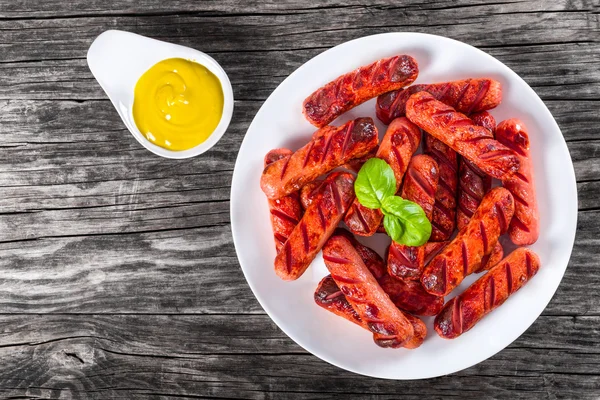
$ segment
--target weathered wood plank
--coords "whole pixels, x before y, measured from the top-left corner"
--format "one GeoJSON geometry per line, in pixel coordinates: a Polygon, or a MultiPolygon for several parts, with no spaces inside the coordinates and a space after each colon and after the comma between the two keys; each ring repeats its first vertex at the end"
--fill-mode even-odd
{"type": "Polygon", "coordinates": [[[480,398],[484,395],[510,399],[540,398],[594,398],[600,388],[600,363],[597,352],[589,348],[595,344],[593,338],[600,326],[600,317],[542,317],[519,339],[507,349],[477,366],[451,376],[433,379],[426,384],[422,381],[402,382],[362,378],[329,365],[306,353],[282,334],[266,316],[158,316],[15,316],[0,316],[0,352],[3,362],[0,367],[0,392],[4,396],[26,395],[46,398],[72,395],[90,398],[140,398],[154,394],[238,398],[329,398],[337,393],[358,398],[376,396],[393,397],[400,393],[407,399],[436,398],[451,388],[461,388],[453,394],[464,398],[480,398]],[[310,376],[310,385],[305,384],[310,376]]]}
{"type": "MultiPolygon", "coordinates": [[[[224,225],[154,232],[48,238],[36,240],[0,243],[0,277],[0,312],[7,313],[19,312],[40,313],[54,312],[83,313],[263,313],[247,285],[237,262],[228,226],[224,225]]],[[[546,310],[546,315],[599,315],[600,297],[593,294],[600,285],[600,271],[596,267],[596,254],[599,243],[597,221],[600,217],[599,211],[580,212],[575,249],[565,276],[556,294],[546,310]]],[[[227,219],[229,214],[223,213],[223,219],[227,219]]]]}

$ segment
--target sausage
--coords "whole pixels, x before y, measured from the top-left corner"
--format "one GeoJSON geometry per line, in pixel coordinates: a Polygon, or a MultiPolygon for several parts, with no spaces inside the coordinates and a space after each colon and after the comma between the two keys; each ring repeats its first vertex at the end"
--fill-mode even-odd
{"type": "MultiPolygon", "coordinates": [[[[412,156],[417,149],[421,138],[421,130],[404,117],[393,121],[388,127],[377,152],[376,157],[381,158],[389,164],[394,172],[396,180],[396,191],[399,188],[412,156]]],[[[371,236],[376,232],[383,219],[383,213],[379,210],[374,210],[363,206],[355,199],[344,221],[353,233],[363,236],[371,236]]]]}
{"type": "Polygon", "coordinates": [[[503,185],[512,193],[515,200],[515,214],[508,231],[509,236],[512,242],[517,245],[529,245],[535,243],[539,236],[539,215],[536,197],[533,170],[529,147],[529,139],[525,125],[519,119],[509,119],[500,123],[496,130],[497,140],[517,153],[520,163],[519,171],[503,181],[503,185]]]}
{"type": "Polygon", "coordinates": [[[277,275],[285,280],[295,280],[302,275],[338,225],[354,198],[354,176],[349,173],[336,172],[329,175],[324,181],[322,191],[305,212],[301,220],[291,233],[287,241],[276,256],[274,264],[277,275]]]}
{"type": "Polygon", "coordinates": [[[519,160],[515,152],[494,139],[490,131],[483,127],[477,126],[468,118],[451,107],[435,99],[429,94],[425,92],[420,92],[411,96],[407,103],[407,116],[411,121],[436,138],[449,146],[458,153],[472,162],[488,175],[501,180],[507,178],[519,169],[519,160]]]}
{"type": "Polygon", "coordinates": [[[323,180],[315,180],[308,183],[303,186],[300,190],[300,201],[303,208],[307,209],[318,194],[321,188],[321,184],[323,183],[323,180]]]}
{"type": "Polygon", "coordinates": [[[459,171],[458,203],[457,212],[457,226],[459,230],[466,226],[478,207],[486,193],[490,190],[492,181],[490,177],[484,174],[480,174],[478,170],[468,160],[462,159],[460,164],[459,171]]]}
{"type": "MultiPolygon", "coordinates": [[[[439,176],[438,165],[432,157],[420,154],[413,157],[410,162],[404,181],[402,189],[401,197],[407,200],[412,201],[419,205],[424,211],[428,219],[432,218],[436,190],[438,185],[439,176]]],[[[404,245],[392,242],[389,249],[388,256],[388,273],[398,279],[407,280],[418,280],[422,272],[424,264],[424,247],[420,246],[416,247],[404,245]]]]}
{"type": "Polygon", "coordinates": [[[376,156],[376,149],[365,155],[365,156],[353,159],[344,164],[343,167],[353,172],[358,173],[362,167],[365,162],[372,158],[376,156]]]}
{"type": "Polygon", "coordinates": [[[500,242],[497,242],[493,249],[491,253],[485,256],[483,256],[480,265],[480,267],[475,270],[474,273],[478,273],[489,270],[499,262],[501,261],[504,256],[504,250],[500,242]]]}
{"type": "Polygon", "coordinates": [[[502,99],[502,90],[500,82],[493,79],[481,78],[483,79],[468,79],[450,82],[431,84],[422,84],[414,85],[404,89],[392,91],[382,94],[377,98],[376,109],[376,116],[385,124],[389,124],[390,121],[398,117],[404,116],[406,112],[406,103],[412,94],[423,91],[429,93],[436,99],[454,108],[458,111],[467,115],[473,113],[494,108],[499,105],[502,99]]]}
{"type": "MultiPolygon", "coordinates": [[[[270,213],[270,217],[273,231],[276,248],[276,252],[279,252],[281,248],[286,241],[296,225],[297,225],[302,216],[302,209],[300,205],[298,193],[293,193],[276,200],[268,199],[270,213]]],[[[264,162],[265,166],[274,162],[280,159],[288,157],[293,153],[290,149],[272,149],[265,157],[264,162]]]]}
{"type": "MultiPolygon", "coordinates": [[[[349,303],[331,276],[332,275],[328,275],[322,279],[317,288],[314,295],[314,299],[317,305],[362,327],[369,330],[368,326],[363,321],[349,303]]],[[[374,335],[374,341],[382,347],[402,347],[413,349],[420,346],[426,337],[427,331],[423,322],[419,319],[409,314],[404,314],[413,327],[414,334],[412,339],[402,344],[398,342],[395,336],[388,337],[380,334],[374,335]]]]}
{"type": "Polygon", "coordinates": [[[453,241],[440,252],[425,268],[421,277],[421,283],[429,293],[440,296],[444,296],[451,292],[465,277],[479,268],[483,256],[490,253],[498,241],[499,236],[507,231],[509,224],[514,212],[514,200],[509,191],[502,187],[498,187],[491,190],[484,198],[476,212],[468,223],[458,234],[453,241]]]}
{"type": "Polygon", "coordinates": [[[322,127],[328,124],[345,112],[354,107],[383,93],[401,88],[410,84],[418,77],[418,64],[413,58],[407,55],[400,55],[388,58],[384,58],[343,75],[328,83],[311,94],[303,101],[303,114],[308,121],[315,126],[322,127]]]}
{"type": "Polygon", "coordinates": [[[350,160],[367,154],[378,145],[378,132],[371,118],[358,118],[339,127],[325,127],[322,134],[314,135],[306,145],[294,153],[288,158],[277,161],[265,167],[260,181],[261,188],[268,198],[275,199],[282,197],[298,190],[307,183],[343,164],[350,160]]]}
{"type": "Polygon", "coordinates": [[[442,308],[444,304],[444,298],[439,296],[432,295],[425,290],[419,281],[406,281],[397,279],[386,273],[379,282],[381,287],[389,296],[391,301],[400,309],[409,313],[421,316],[432,316],[437,314],[442,308]]]}
{"type": "Polygon", "coordinates": [[[387,275],[387,269],[384,261],[378,253],[361,243],[348,231],[338,227],[333,234],[337,236],[342,236],[348,239],[359,255],[368,269],[378,281],[385,275],[387,275]]]}
{"type": "Polygon", "coordinates": [[[480,112],[472,114],[468,117],[477,125],[488,129],[494,136],[496,128],[496,121],[494,117],[490,113],[486,111],[482,111],[480,112]]]}
{"type": "Polygon", "coordinates": [[[454,231],[456,220],[456,207],[457,187],[458,161],[456,152],[447,145],[428,134],[425,134],[424,141],[424,153],[430,156],[437,162],[439,170],[439,181],[435,195],[435,202],[431,221],[432,225],[432,231],[430,240],[436,242],[448,240],[454,231]]]}
{"type": "Polygon", "coordinates": [[[366,324],[369,330],[375,334],[373,339],[377,340],[377,335],[386,335],[386,341],[377,344],[400,346],[412,339],[414,332],[411,322],[405,317],[404,313],[395,306],[370,272],[348,239],[342,236],[337,235],[331,237],[323,248],[323,259],[332,277],[352,307],[366,324]],[[395,337],[392,344],[390,337],[395,337]]]}
{"type": "Polygon", "coordinates": [[[485,316],[504,303],[507,298],[518,290],[524,285],[538,272],[540,265],[539,257],[532,251],[526,248],[519,248],[513,252],[480,278],[461,294],[449,301],[435,319],[434,328],[442,338],[453,339],[468,331],[485,316]]]}

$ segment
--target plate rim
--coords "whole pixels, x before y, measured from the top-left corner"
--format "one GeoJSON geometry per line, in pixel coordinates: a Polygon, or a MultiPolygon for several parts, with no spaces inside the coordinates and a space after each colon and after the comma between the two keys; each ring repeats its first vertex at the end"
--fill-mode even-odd
{"type": "Polygon", "coordinates": [[[577,182],[573,162],[564,136],[556,120],[544,102],[524,79],[504,63],[486,52],[470,44],[444,36],[419,32],[398,31],[381,33],[359,37],[336,45],[325,50],[304,62],[283,80],[278,85],[263,102],[253,118],[245,133],[237,155],[232,178],[230,196],[230,219],[232,236],[237,258],[244,277],[257,301],[272,321],[293,341],[306,351],[320,359],[343,370],[349,371],[356,374],[380,379],[399,380],[405,381],[429,379],[453,374],[475,366],[485,361],[504,350],[525,333],[539,318],[555,295],[563,279],[571,258],[576,235],[578,218],[578,201],[577,182]],[[282,86],[296,74],[308,63],[320,58],[325,57],[327,53],[339,48],[353,45],[357,42],[369,39],[389,37],[396,37],[405,36],[414,37],[425,36],[435,40],[450,41],[460,46],[465,46],[483,55],[494,63],[498,63],[505,72],[523,83],[539,102],[543,111],[562,136],[561,151],[567,155],[570,162],[570,169],[565,172],[573,180],[574,188],[570,192],[575,205],[571,213],[572,229],[572,236],[569,240],[569,247],[567,263],[562,272],[558,284],[554,289],[540,312],[527,327],[513,339],[500,349],[486,356],[479,361],[468,366],[453,367],[450,371],[432,374],[415,378],[384,376],[359,371],[352,367],[344,366],[330,359],[324,354],[318,354],[307,345],[292,337],[278,318],[269,309],[262,297],[252,284],[243,266],[238,253],[238,246],[242,239],[238,238],[234,226],[234,207],[237,203],[234,196],[239,178],[239,155],[248,142],[247,134],[253,128],[256,118],[261,112],[269,99],[275,94],[280,91],[282,86]]]}

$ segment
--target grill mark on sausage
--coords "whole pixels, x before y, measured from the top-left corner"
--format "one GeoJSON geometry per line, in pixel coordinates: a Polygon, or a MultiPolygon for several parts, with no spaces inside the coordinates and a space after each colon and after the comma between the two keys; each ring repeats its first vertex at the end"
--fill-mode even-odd
{"type": "MultiPolygon", "coordinates": [[[[323,260],[333,262],[339,264],[346,264],[350,262],[349,260],[340,257],[323,254],[323,260]]],[[[344,280],[344,278],[340,278],[339,281],[345,282],[349,282],[348,280],[344,280]]],[[[336,277],[332,275],[332,277],[336,278],[336,277]]],[[[337,281],[339,280],[337,279],[333,279],[337,281]]]]}
{"type": "Polygon", "coordinates": [[[308,253],[309,251],[309,241],[307,229],[306,225],[303,221],[300,225],[300,227],[303,239],[304,245],[304,249],[305,253],[308,253]]]}
{"type": "Polygon", "coordinates": [[[307,164],[311,153],[315,143],[315,141],[311,141],[310,146],[306,154],[306,156],[303,163],[302,168],[305,168],[307,164]]]}
{"type": "Polygon", "coordinates": [[[327,139],[326,145],[325,145],[320,162],[323,163],[329,151],[330,144],[332,140],[333,135],[329,135],[329,136],[327,139]]]}
{"type": "Polygon", "coordinates": [[[481,160],[487,161],[488,160],[494,160],[503,157],[509,156],[513,156],[514,155],[512,151],[510,150],[505,150],[499,149],[501,150],[495,150],[487,152],[488,153],[481,154],[477,157],[481,160]]]}
{"type": "Polygon", "coordinates": [[[444,84],[444,85],[440,91],[438,99],[440,101],[446,97],[447,93],[451,87],[450,81],[444,84]]]}
{"type": "Polygon", "coordinates": [[[519,203],[526,207],[528,207],[528,204],[526,200],[525,200],[520,196],[516,194],[511,192],[513,195],[514,200],[519,203]]]}
{"type": "Polygon", "coordinates": [[[484,307],[485,311],[490,311],[492,308],[495,302],[495,281],[493,276],[491,276],[487,283],[486,290],[485,288],[484,307]]]}
{"type": "Polygon", "coordinates": [[[507,228],[508,228],[505,214],[502,208],[502,206],[499,202],[495,202],[494,209],[498,217],[500,228],[500,233],[502,234],[506,232],[507,228]]]}
{"type": "Polygon", "coordinates": [[[514,216],[512,220],[511,221],[511,225],[514,227],[516,227],[525,232],[530,232],[530,228],[519,218],[515,216],[514,216]]]}
{"type": "Polygon", "coordinates": [[[274,208],[270,210],[270,213],[274,216],[280,219],[288,222],[294,225],[297,225],[299,221],[295,218],[285,213],[278,209],[274,208]]]}
{"type": "Polygon", "coordinates": [[[326,230],[327,224],[327,222],[323,213],[322,209],[320,205],[318,205],[317,208],[319,218],[322,230],[326,230]]]}
{"type": "Polygon", "coordinates": [[[438,214],[438,217],[440,213],[441,214],[447,218],[447,219],[452,220],[453,218],[451,210],[444,205],[441,201],[437,200],[436,201],[434,205],[434,213],[438,214]]]}
{"type": "Polygon", "coordinates": [[[416,172],[413,168],[408,169],[408,174],[415,182],[415,183],[421,187],[429,197],[434,197],[435,194],[433,190],[433,187],[425,180],[421,174],[416,172]]]}
{"type": "Polygon", "coordinates": [[[443,164],[447,166],[455,173],[457,171],[455,163],[452,163],[444,153],[437,149],[432,147],[428,148],[430,149],[427,149],[426,153],[433,157],[438,164],[443,164]]]}
{"type": "Polygon", "coordinates": [[[457,297],[454,304],[452,312],[452,322],[454,330],[459,334],[461,334],[463,330],[462,302],[459,297],[457,297]]]}
{"type": "Polygon", "coordinates": [[[279,243],[282,245],[288,240],[288,237],[287,237],[282,234],[278,232],[274,233],[274,239],[279,243]]]}
{"type": "Polygon", "coordinates": [[[512,141],[505,138],[501,135],[497,135],[498,139],[497,140],[505,146],[522,156],[525,157],[527,156],[525,149],[524,149],[520,146],[516,144],[512,141]]]}
{"type": "MultiPolygon", "coordinates": [[[[447,192],[451,194],[455,193],[455,189],[450,186],[447,182],[447,181],[443,179],[439,179],[438,186],[438,191],[440,187],[447,192]]],[[[453,199],[453,195],[449,196],[453,199]]]]}
{"type": "Polygon", "coordinates": [[[280,179],[284,179],[283,178],[286,172],[289,162],[291,158],[292,157],[286,157],[288,158],[284,161],[284,165],[283,165],[280,177],[280,179]]]}
{"type": "Polygon", "coordinates": [[[286,269],[289,275],[291,273],[292,267],[292,262],[291,245],[289,241],[286,241],[285,245],[283,249],[286,253],[286,269]]]}
{"type": "Polygon", "coordinates": [[[468,110],[467,110],[466,114],[470,114],[481,102],[489,90],[490,82],[489,80],[485,80],[480,83],[480,87],[478,92],[477,93],[474,100],[468,110]]]}
{"type": "Polygon", "coordinates": [[[483,221],[480,221],[479,223],[480,233],[483,245],[483,252],[484,254],[488,254],[488,247],[489,245],[487,236],[485,228],[485,225],[483,221]]]}
{"type": "Polygon", "coordinates": [[[469,218],[470,218],[473,216],[474,212],[473,210],[467,209],[463,203],[464,202],[459,202],[458,206],[459,210],[469,218]]]}
{"type": "Polygon", "coordinates": [[[530,183],[529,182],[528,178],[518,171],[514,173],[514,176],[519,179],[526,183],[530,183]]]}
{"type": "Polygon", "coordinates": [[[462,191],[463,192],[472,198],[478,201],[480,203],[482,199],[484,197],[479,195],[479,194],[472,191],[470,185],[469,184],[468,186],[464,179],[460,179],[460,187],[462,191]]]}
{"type": "Polygon", "coordinates": [[[460,103],[467,91],[471,85],[471,79],[467,79],[467,81],[462,89],[460,94],[455,103],[453,107],[454,108],[456,109],[460,103]]]}
{"type": "Polygon", "coordinates": [[[363,232],[367,232],[369,231],[369,227],[361,211],[361,207],[357,204],[355,204],[354,207],[355,215],[357,216],[358,220],[362,227],[363,228],[363,232]]]}
{"type": "Polygon", "coordinates": [[[468,250],[465,241],[462,241],[461,244],[462,255],[463,263],[463,276],[467,276],[469,273],[468,254],[468,250]]]}
{"type": "Polygon", "coordinates": [[[527,279],[530,279],[532,276],[533,271],[532,270],[532,260],[530,255],[527,251],[525,254],[525,259],[526,269],[527,279]]]}
{"type": "Polygon", "coordinates": [[[344,157],[346,153],[347,149],[347,148],[351,134],[352,129],[354,128],[354,122],[352,122],[348,124],[348,126],[344,139],[342,150],[342,157],[344,157]]]}
{"type": "Polygon", "coordinates": [[[338,190],[337,185],[332,182],[331,182],[329,186],[330,186],[330,190],[332,194],[333,199],[337,209],[338,213],[342,213],[343,209],[340,194],[338,190]]]}
{"type": "MultiPolygon", "coordinates": [[[[408,269],[414,270],[418,270],[417,266],[410,260],[406,256],[398,247],[392,244],[389,249],[389,250],[395,258],[399,260],[399,264],[403,266],[408,269]]],[[[401,275],[399,270],[398,272],[394,265],[392,268],[394,269],[396,274],[401,275]]]]}
{"type": "Polygon", "coordinates": [[[404,166],[404,162],[401,156],[399,151],[396,146],[391,146],[391,150],[394,155],[395,158],[398,165],[398,170],[405,170],[404,166]]]}
{"type": "Polygon", "coordinates": [[[512,273],[512,269],[509,263],[507,262],[505,266],[506,273],[507,285],[508,295],[512,294],[513,284],[512,273]]]}
{"type": "Polygon", "coordinates": [[[433,230],[437,230],[440,232],[444,235],[447,235],[448,233],[448,232],[445,227],[441,226],[438,221],[432,218],[432,219],[430,222],[432,226],[432,232],[433,230]]]}

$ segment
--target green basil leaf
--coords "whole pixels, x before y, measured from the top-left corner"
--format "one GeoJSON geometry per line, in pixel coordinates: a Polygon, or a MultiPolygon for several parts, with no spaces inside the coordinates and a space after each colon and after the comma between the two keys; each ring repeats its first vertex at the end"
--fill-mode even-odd
{"type": "Polygon", "coordinates": [[[393,196],[396,191],[396,180],[392,169],[384,160],[377,158],[371,158],[361,167],[354,185],[356,196],[359,202],[364,206],[371,209],[376,209],[381,208],[382,202],[386,197],[393,196]]]}
{"type": "Polygon", "coordinates": [[[392,196],[384,199],[382,203],[382,210],[386,217],[390,220],[386,226],[384,218],[384,227],[392,239],[397,243],[412,246],[419,246],[425,244],[431,235],[432,227],[430,222],[427,218],[424,211],[418,204],[401,198],[397,196],[392,196]],[[396,218],[398,222],[391,222],[392,217],[396,218]],[[398,229],[395,224],[401,225],[402,229],[398,229]],[[388,224],[390,227],[390,231],[388,231],[388,224]]]}
{"type": "Polygon", "coordinates": [[[385,214],[383,221],[384,227],[387,233],[394,241],[398,241],[401,236],[403,235],[404,231],[404,227],[400,222],[398,218],[390,214],[385,214]]]}

